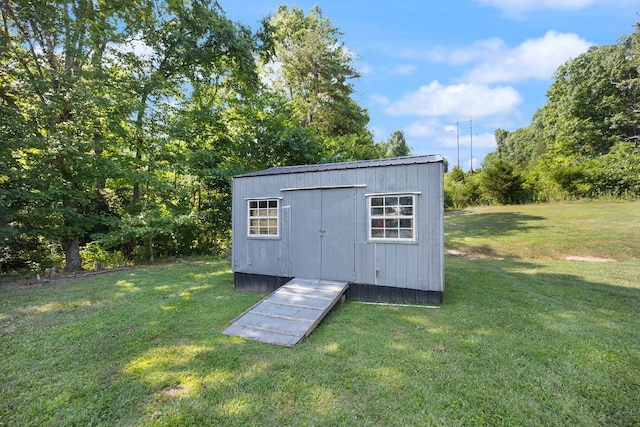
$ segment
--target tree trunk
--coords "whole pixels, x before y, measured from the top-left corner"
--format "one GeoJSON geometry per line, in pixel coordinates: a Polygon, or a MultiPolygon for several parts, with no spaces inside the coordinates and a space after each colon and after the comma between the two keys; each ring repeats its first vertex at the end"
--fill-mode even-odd
{"type": "Polygon", "coordinates": [[[65,265],[63,271],[68,272],[81,270],[80,248],[79,243],[79,237],[75,236],[74,238],[65,238],[63,242],[65,257],[65,265]]]}
{"type": "Polygon", "coordinates": [[[153,244],[153,237],[149,237],[148,240],[149,249],[150,253],[150,262],[153,263],[154,263],[154,259],[153,244]]]}

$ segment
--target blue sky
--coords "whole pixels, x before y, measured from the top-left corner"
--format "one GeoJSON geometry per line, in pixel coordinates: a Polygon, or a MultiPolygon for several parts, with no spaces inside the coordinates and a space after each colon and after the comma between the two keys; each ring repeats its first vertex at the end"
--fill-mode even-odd
{"type": "Polygon", "coordinates": [[[457,122],[459,128],[460,166],[468,171],[473,157],[473,167],[477,168],[486,154],[495,150],[494,131],[498,128],[513,130],[528,125],[534,112],[546,103],[545,93],[558,66],[582,53],[592,45],[614,44],[620,37],[633,32],[635,23],[639,21],[640,3],[632,0],[454,0],[432,1],[406,0],[323,0],[286,2],[263,0],[218,0],[229,19],[257,28],[261,19],[276,10],[280,3],[297,6],[307,13],[316,3],[330,21],[343,32],[343,41],[357,59],[355,63],[362,76],[354,82],[354,99],[370,111],[369,129],[373,131],[376,141],[387,140],[393,131],[402,130],[414,154],[443,154],[454,167],[458,162],[457,122]]]}

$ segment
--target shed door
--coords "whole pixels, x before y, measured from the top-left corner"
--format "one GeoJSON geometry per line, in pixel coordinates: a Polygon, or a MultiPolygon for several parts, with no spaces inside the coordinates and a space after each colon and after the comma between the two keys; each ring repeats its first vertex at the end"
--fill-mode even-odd
{"type": "Polygon", "coordinates": [[[290,193],[291,219],[289,238],[290,244],[291,277],[299,277],[317,278],[328,280],[340,280],[351,281],[354,275],[355,219],[355,189],[349,188],[335,189],[303,190],[290,193]]]}

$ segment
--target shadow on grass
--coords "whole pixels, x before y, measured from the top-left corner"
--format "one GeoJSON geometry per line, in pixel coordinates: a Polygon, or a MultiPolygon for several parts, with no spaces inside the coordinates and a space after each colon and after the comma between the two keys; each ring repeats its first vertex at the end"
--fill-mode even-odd
{"type": "MultiPolygon", "coordinates": [[[[0,322],[4,348],[0,352],[0,368],[11,375],[0,388],[0,424],[12,421],[11,414],[23,414],[23,424],[170,425],[581,425],[631,425],[640,422],[640,336],[640,288],[617,286],[606,271],[589,276],[575,263],[534,263],[511,261],[472,261],[448,257],[446,261],[447,291],[442,309],[361,305],[349,302],[336,308],[305,341],[291,349],[221,335],[229,321],[264,295],[233,292],[232,277],[226,265],[211,265],[211,270],[227,268],[225,275],[184,268],[171,274],[166,270],[150,270],[122,278],[139,290],[119,297],[120,287],[104,283],[103,305],[83,314],[78,306],[46,317],[57,326],[34,337],[28,327],[38,315],[26,314],[18,336],[6,322],[0,322]],[[8,358],[23,370],[15,373],[4,368],[8,358]],[[49,340],[34,345],[38,338],[49,340]]],[[[58,291],[73,292],[75,300],[93,300],[81,286],[58,291]]],[[[628,263],[628,278],[637,274],[640,266],[628,263]]],[[[43,299],[31,298],[34,307],[55,296],[54,292],[43,299]]],[[[56,300],[63,304],[73,299],[62,293],[56,300]]],[[[602,264],[602,269],[619,267],[602,264]]]]}
{"type": "Polygon", "coordinates": [[[471,213],[465,210],[451,211],[445,213],[445,247],[449,250],[457,250],[462,255],[467,255],[472,258],[500,258],[506,255],[498,253],[490,244],[477,243],[477,239],[493,239],[504,236],[512,236],[525,233],[535,229],[541,229],[542,225],[536,225],[535,221],[544,221],[546,217],[527,215],[514,212],[480,213],[471,213]]]}
{"type": "Polygon", "coordinates": [[[192,425],[205,424],[246,425],[319,424],[326,425],[357,424],[385,425],[458,424],[629,425],[640,420],[639,399],[640,374],[634,369],[637,362],[638,290],[584,279],[575,266],[576,274],[547,271],[541,263],[448,260],[450,289],[442,309],[433,311],[412,307],[375,307],[348,303],[329,315],[312,336],[292,350],[239,339],[215,336],[196,343],[185,343],[178,349],[162,346],[139,358],[138,378],[154,393],[141,424],[153,422],[163,425],[192,425]],[[150,363],[159,351],[161,356],[156,363],[150,363]]]}
{"type": "Polygon", "coordinates": [[[522,233],[541,227],[530,224],[534,221],[546,220],[544,217],[521,214],[514,212],[482,213],[471,213],[465,210],[451,211],[445,213],[445,222],[448,236],[454,240],[461,237],[491,237],[509,235],[516,233],[522,233]]]}

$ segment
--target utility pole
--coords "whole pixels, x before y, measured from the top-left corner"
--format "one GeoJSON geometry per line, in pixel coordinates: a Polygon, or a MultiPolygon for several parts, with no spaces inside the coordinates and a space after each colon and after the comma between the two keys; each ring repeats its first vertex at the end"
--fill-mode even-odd
{"type": "Polygon", "coordinates": [[[459,170],[460,168],[460,150],[459,131],[459,120],[457,120],[456,125],[456,129],[457,149],[457,166],[459,170]]]}
{"type": "Polygon", "coordinates": [[[469,130],[470,142],[470,172],[473,173],[473,118],[474,117],[470,116],[469,120],[461,121],[457,118],[456,125],[456,130],[457,152],[457,165],[460,169],[460,132],[459,127],[460,123],[469,123],[470,131],[469,130]]]}
{"type": "Polygon", "coordinates": [[[470,172],[473,173],[473,129],[472,125],[473,121],[472,116],[470,116],[469,125],[470,123],[470,172]]]}

